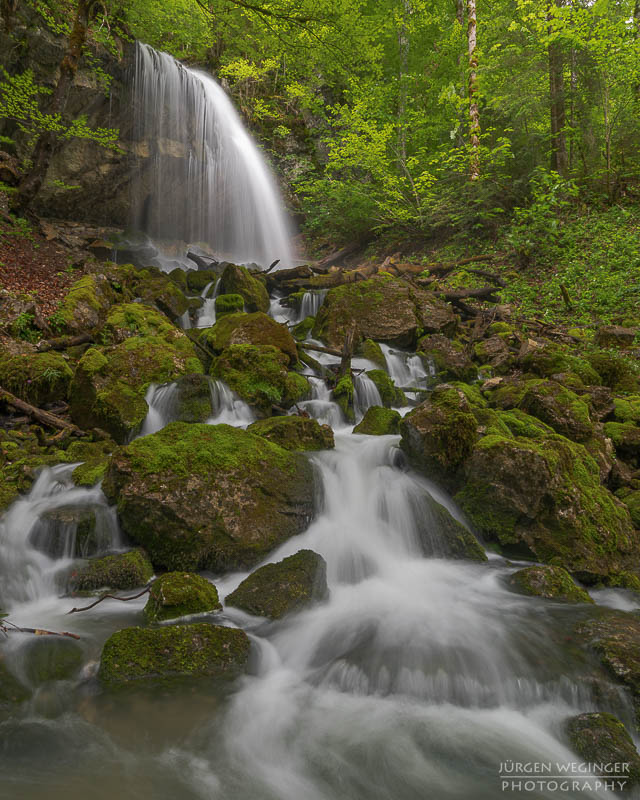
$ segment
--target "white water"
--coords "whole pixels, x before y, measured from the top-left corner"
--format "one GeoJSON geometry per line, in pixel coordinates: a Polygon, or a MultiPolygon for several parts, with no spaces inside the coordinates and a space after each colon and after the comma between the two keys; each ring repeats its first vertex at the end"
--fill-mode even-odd
{"type": "MultiPolygon", "coordinates": [[[[158,52],[138,42],[134,91],[135,125],[138,153],[144,159],[132,192],[135,226],[156,240],[176,240],[207,243],[221,260],[269,266],[275,259],[280,259],[279,269],[294,264],[290,228],[276,183],[264,159],[223,89],[209,75],[186,67],[167,54],[158,52]]],[[[175,267],[175,260],[168,259],[167,268],[175,267]]]]}
{"type": "Polygon", "coordinates": [[[388,372],[397,387],[412,387],[427,388],[429,378],[433,378],[435,373],[434,368],[426,369],[420,356],[395,349],[381,342],[380,346],[385,357],[388,372]]]}
{"type": "Polygon", "coordinates": [[[379,406],[383,405],[379,392],[375,384],[366,373],[362,373],[355,376],[353,380],[354,390],[354,400],[353,405],[356,422],[359,422],[364,416],[368,408],[372,406],[379,406]]]}
{"type": "Polygon", "coordinates": [[[214,325],[216,321],[216,314],[215,305],[216,299],[219,294],[220,278],[215,283],[212,293],[211,290],[214,281],[207,284],[201,294],[201,296],[204,300],[203,306],[200,308],[196,327],[201,328],[210,327],[214,325]]]}

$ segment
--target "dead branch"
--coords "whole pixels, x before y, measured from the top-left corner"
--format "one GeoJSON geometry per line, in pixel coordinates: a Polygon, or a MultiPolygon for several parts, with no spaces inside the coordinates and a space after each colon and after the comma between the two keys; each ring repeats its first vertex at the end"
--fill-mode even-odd
{"type": "Polygon", "coordinates": [[[6,620],[0,622],[0,629],[4,634],[15,633],[26,633],[41,636],[51,636],[71,638],[77,640],[81,638],[79,635],[68,632],[57,632],[44,629],[20,627],[6,620]]]}
{"type": "Polygon", "coordinates": [[[309,343],[305,342],[301,342],[297,344],[299,349],[308,350],[325,353],[331,355],[338,357],[342,357],[342,351],[335,349],[309,343]]]}
{"type": "Polygon", "coordinates": [[[341,361],[337,375],[337,380],[339,380],[351,371],[351,360],[353,352],[356,332],[356,325],[353,321],[345,333],[345,339],[341,355],[341,361]]]}
{"type": "Polygon", "coordinates": [[[91,334],[86,333],[75,336],[64,336],[46,340],[42,340],[37,344],[36,349],[40,352],[46,352],[52,350],[64,350],[68,348],[87,343],[93,343],[94,339],[91,334]]]}
{"type": "Polygon", "coordinates": [[[83,612],[93,608],[105,600],[110,599],[118,600],[123,602],[127,602],[138,598],[149,592],[153,581],[145,587],[141,592],[135,595],[127,597],[122,597],[110,594],[104,594],[97,600],[91,604],[85,607],[71,609],[68,614],[83,612]]]}
{"type": "Polygon", "coordinates": [[[51,413],[35,407],[16,397],[6,390],[0,387],[0,401],[4,402],[17,410],[26,414],[31,418],[47,426],[60,430],[64,430],[76,435],[84,435],[84,432],[78,427],[51,413]]]}
{"type": "Polygon", "coordinates": [[[482,299],[488,302],[498,303],[501,301],[493,295],[497,288],[494,286],[480,288],[439,292],[447,301],[454,302],[466,299],[482,299]]]}

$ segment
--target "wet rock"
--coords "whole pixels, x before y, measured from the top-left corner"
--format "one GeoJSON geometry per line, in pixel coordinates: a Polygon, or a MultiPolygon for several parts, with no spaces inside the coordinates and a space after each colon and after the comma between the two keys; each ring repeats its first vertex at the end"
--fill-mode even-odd
{"type": "Polygon", "coordinates": [[[104,645],[98,677],[102,684],[113,689],[129,686],[152,685],[168,685],[186,680],[203,679],[233,679],[245,671],[249,659],[250,643],[244,631],[203,623],[181,626],[177,625],[146,629],[137,627],[121,630],[112,635],[104,645]]]}
{"type": "Polygon", "coordinates": [[[67,399],[73,374],[67,358],[60,353],[52,352],[38,353],[25,344],[20,353],[12,353],[0,345],[0,385],[18,397],[38,407],[67,399]]]}
{"type": "Polygon", "coordinates": [[[359,354],[363,357],[373,362],[382,369],[386,369],[386,360],[383,352],[378,342],[376,342],[371,339],[365,339],[362,343],[359,350],[359,354]]]}
{"type": "Polygon", "coordinates": [[[268,564],[258,569],[242,582],[237,589],[226,598],[225,605],[237,607],[249,613],[274,619],[278,619],[290,613],[302,610],[324,599],[328,592],[326,578],[326,563],[321,556],[309,550],[303,550],[275,564],[268,564]]]}
{"type": "Polygon", "coordinates": [[[72,575],[70,581],[73,591],[91,592],[104,588],[127,590],[143,586],[150,580],[154,573],[152,565],[144,551],[139,548],[126,553],[116,554],[90,560],[87,565],[76,570],[72,575]]]}
{"type": "Polygon", "coordinates": [[[487,555],[475,536],[463,525],[454,518],[447,509],[429,495],[425,495],[423,505],[418,516],[420,527],[420,537],[423,550],[426,556],[433,557],[469,560],[481,562],[487,561],[487,555]]]}
{"type": "Polygon", "coordinates": [[[221,278],[221,294],[235,294],[243,296],[246,310],[250,312],[268,312],[270,307],[270,299],[266,288],[263,282],[252,275],[246,267],[229,264],[225,269],[221,278]]]}
{"type": "Polygon", "coordinates": [[[496,334],[483,341],[478,342],[474,347],[474,356],[481,365],[488,365],[492,367],[497,371],[505,371],[511,364],[513,360],[512,354],[508,345],[502,336],[496,334]]]}
{"type": "Polygon", "coordinates": [[[22,653],[25,675],[31,685],[39,685],[49,681],[70,680],[77,676],[84,661],[84,657],[82,649],[78,643],[68,638],[48,637],[34,637],[25,647],[22,653]]]}
{"type": "Polygon", "coordinates": [[[630,460],[636,462],[640,456],[640,427],[631,422],[622,423],[612,422],[604,423],[604,434],[611,439],[618,455],[625,460],[630,460]]]}
{"type": "Polygon", "coordinates": [[[458,341],[452,340],[440,334],[434,334],[421,338],[418,344],[418,351],[431,359],[438,377],[441,381],[451,380],[474,381],[477,377],[477,369],[472,363],[466,352],[464,345],[458,341]]]}
{"type": "Polygon", "coordinates": [[[332,398],[340,408],[346,420],[351,423],[355,422],[354,399],[354,386],[351,374],[346,374],[337,382],[332,391],[332,398]]]}
{"type": "Polygon", "coordinates": [[[73,284],[61,302],[56,316],[64,325],[64,332],[71,334],[79,334],[96,329],[104,322],[110,307],[116,300],[116,295],[107,277],[96,274],[88,274],[73,284]]]}
{"type": "Polygon", "coordinates": [[[185,295],[171,279],[168,275],[155,268],[147,268],[136,272],[132,284],[132,288],[135,294],[139,298],[147,305],[156,307],[170,318],[169,319],[176,323],[189,308],[189,302],[185,295]]]}
{"type": "Polygon", "coordinates": [[[9,709],[13,706],[23,702],[29,698],[31,693],[6,667],[1,651],[0,654],[0,712],[9,709]]]}
{"type": "Polygon", "coordinates": [[[370,370],[365,374],[370,378],[377,388],[384,407],[389,408],[395,406],[404,406],[408,403],[404,392],[396,387],[393,381],[385,370],[370,370]]]}
{"type": "Polygon", "coordinates": [[[238,294],[223,294],[217,296],[215,300],[215,309],[217,318],[230,314],[235,314],[244,311],[245,302],[243,297],[238,294]]]}
{"type": "Polygon", "coordinates": [[[171,570],[211,569],[217,571],[252,566],[276,546],[307,527],[313,512],[313,475],[311,466],[304,456],[290,452],[258,436],[226,425],[200,425],[175,422],[158,433],[138,439],[114,454],[102,487],[110,501],[115,501],[123,528],[132,540],[145,547],[154,565],[171,570]]]}
{"type": "Polygon", "coordinates": [[[576,584],[566,570],[560,567],[536,565],[519,570],[510,577],[509,584],[518,591],[523,594],[551,599],[568,603],[594,603],[587,592],[576,584]]]}
{"type": "Polygon", "coordinates": [[[288,365],[295,365],[298,360],[298,356],[296,344],[286,325],[280,324],[265,314],[261,313],[246,314],[242,313],[227,314],[213,326],[201,332],[201,342],[214,352],[219,353],[229,346],[247,344],[258,346],[274,346],[288,356],[288,365]]]}
{"type": "Polygon", "coordinates": [[[307,450],[311,451],[327,449],[331,449],[335,446],[333,432],[329,425],[320,425],[316,419],[296,416],[288,416],[284,417],[274,417],[258,421],[249,426],[247,430],[251,433],[261,436],[287,450],[307,450]]]}
{"type": "MultiPolygon", "coordinates": [[[[572,746],[586,763],[597,764],[609,764],[626,765],[623,776],[615,779],[617,786],[624,781],[623,791],[627,791],[640,783],[640,756],[631,737],[622,722],[610,713],[598,712],[581,714],[570,718],[566,724],[567,735],[572,746]]],[[[603,771],[603,777],[610,777],[603,771]]]]}
{"type": "Polygon", "coordinates": [[[214,270],[202,269],[204,270],[197,269],[199,270],[189,270],[186,274],[186,278],[185,280],[186,286],[190,291],[198,294],[202,293],[208,284],[216,281],[219,276],[217,274],[214,270]]]}
{"type": "Polygon", "coordinates": [[[629,328],[617,325],[610,325],[608,326],[602,326],[596,331],[595,342],[599,347],[607,348],[609,347],[628,348],[632,347],[636,339],[639,330],[635,328],[629,328]]]}
{"type": "Polygon", "coordinates": [[[400,413],[393,409],[384,408],[379,406],[371,406],[366,412],[361,422],[353,428],[353,434],[380,435],[398,434],[401,417],[400,413]]]}
{"type": "Polygon", "coordinates": [[[175,420],[183,422],[206,422],[212,415],[211,381],[207,376],[195,373],[181,376],[176,381],[177,394],[174,411],[175,420]]]}
{"type": "Polygon", "coordinates": [[[216,587],[204,578],[194,573],[170,572],[161,576],[154,581],[151,587],[148,600],[144,610],[145,617],[149,622],[162,621],[191,615],[217,611],[221,608],[216,587]]]}

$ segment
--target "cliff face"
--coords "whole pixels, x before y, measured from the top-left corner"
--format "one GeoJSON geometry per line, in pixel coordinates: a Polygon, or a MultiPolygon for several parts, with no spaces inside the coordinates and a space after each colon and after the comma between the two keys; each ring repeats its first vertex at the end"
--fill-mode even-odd
{"type": "MultiPolygon", "coordinates": [[[[68,219],[120,227],[128,223],[130,175],[137,161],[130,139],[133,119],[130,91],[135,49],[131,43],[118,42],[114,53],[94,44],[90,45],[76,76],[66,107],[69,118],[85,115],[89,126],[95,128],[119,128],[122,153],[111,152],[93,142],[80,139],[61,141],[48,171],[44,186],[35,203],[34,212],[44,217],[68,219]]],[[[9,28],[4,20],[0,25],[0,66],[12,76],[31,69],[36,83],[51,88],[56,84],[66,44],[65,38],[50,31],[38,13],[22,4],[9,28]]],[[[12,120],[0,119],[0,134],[14,139],[19,159],[29,156],[28,138],[12,120]]]]}

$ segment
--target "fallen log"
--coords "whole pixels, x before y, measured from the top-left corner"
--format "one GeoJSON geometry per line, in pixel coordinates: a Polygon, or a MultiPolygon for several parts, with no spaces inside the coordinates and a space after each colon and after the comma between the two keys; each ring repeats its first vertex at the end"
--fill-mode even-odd
{"type": "Polygon", "coordinates": [[[482,299],[490,302],[499,303],[500,299],[493,296],[496,290],[496,286],[491,286],[489,287],[483,287],[474,289],[470,289],[439,292],[447,301],[453,302],[466,299],[482,299]]]}
{"type": "Polygon", "coordinates": [[[71,347],[94,342],[94,337],[88,333],[72,336],[64,336],[46,340],[42,340],[37,344],[36,349],[40,352],[46,352],[52,350],[64,350],[71,347]]]}
{"type": "Polygon", "coordinates": [[[309,343],[305,342],[298,343],[298,347],[302,349],[325,353],[331,355],[342,358],[342,351],[335,349],[309,343]]]}
{"type": "Polygon", "coordinates": [[[73,424],[51,413],[36,407],[16,397],[6,390],[0,387],[0,401],[4,402],[17,410],[26,414],[31,418],[45,425],[59,430],[63,430],[76,435],[84,435],[84,431],[73,424]]]}
{"type": "Polygon", "coordinates": [[[212,257],[204,257],[190,251],[187,251],[187,258],[195,263],[198,268],[204,270],[212,269],[220,263],[212,257]]]}
{"type": "Polygon", "coordinates": [[[306,265],[302,265],[295,267],[286,269],[282,269],[270,274],[265,272],[267,283],[270,289],[278,288],[282,284],[287,281],[299,278],[309,278],[313,276],[313,272],[310,266],[306,265]]]}
{"type": "Polygon", "coordinates": [[[353,242],[341,249],[330,254],[316,263],[314,266],[315,271],[320,272],[326,271],[332,266],[362,249],[366,246],[371,237],[370,237],[353,242]]]}
{"type": "Polygon", "coordinates": [[[351,360],[354,347],[356,328],[355,322],[352,323],[347,330],[341,356],[341,361],[336,378],[339,380],[344,376],[351,372],[351,360]]]}

